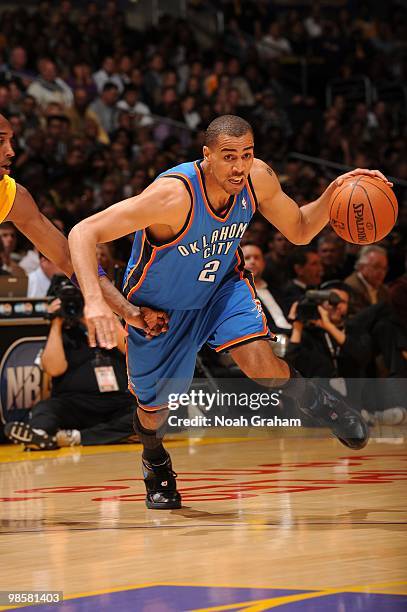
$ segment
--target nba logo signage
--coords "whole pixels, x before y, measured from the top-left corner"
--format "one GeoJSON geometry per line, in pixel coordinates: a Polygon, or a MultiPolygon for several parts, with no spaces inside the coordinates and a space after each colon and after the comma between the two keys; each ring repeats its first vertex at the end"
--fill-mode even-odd
{"type": "Polygon", "coordinates": [[[0,368],[0,418],[3,423],[13,420],[26,420],[29,411],[35,403],[49,395],[49,378],[43,374],[40,365],[41,354],[45,344],[46,338],[42,337],[31,338],[27,337],[18,339],[10,346],[1,359],[0,368]]]}

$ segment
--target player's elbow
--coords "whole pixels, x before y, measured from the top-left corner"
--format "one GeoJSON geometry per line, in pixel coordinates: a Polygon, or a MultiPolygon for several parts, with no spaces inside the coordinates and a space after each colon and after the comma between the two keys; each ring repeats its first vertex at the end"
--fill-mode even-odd
{"type": "Polygon", "coordinates": [[[68,236],[68,240],[70,248],[77,248],[79,244],[89,243],[90,241],[94,241],[95,245],[98,241],[91,224],[88,219],[84,219],[72,228],[68,236]]]}
{"type": "Polygon", "coordinates": [[[308,236],[302,232],[300,232],[288,237],[288,238],[292,244],[300,246],[304,245],[308,245],[311,241],[312,240],[312,236],[308,236]]]}

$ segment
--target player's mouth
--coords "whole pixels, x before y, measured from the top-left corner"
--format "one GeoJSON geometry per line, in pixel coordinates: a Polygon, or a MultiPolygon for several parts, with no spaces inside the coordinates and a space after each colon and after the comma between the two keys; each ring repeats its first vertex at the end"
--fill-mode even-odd
{"type": "Polygon", "coordinates": [[[243,177],[233,177],[229,179],[228,178],[229,182],[235,186],[242,186],[245,180],[245,176],[241,176],[243,177]]]}
{"type": "Polygon", "coordinates": [[[11,169],[11,162],[3,164],[0,166],[2,173],[3,174],[8,174],[9,176],[11,169]]]}

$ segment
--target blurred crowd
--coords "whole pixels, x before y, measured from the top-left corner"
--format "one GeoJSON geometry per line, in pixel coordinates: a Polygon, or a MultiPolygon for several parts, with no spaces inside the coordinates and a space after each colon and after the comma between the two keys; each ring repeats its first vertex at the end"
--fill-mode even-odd
{"type": "MultiPolygon", "coordinates": [[[[346,281],[347,303],[341,326],[349,311],[377,307],[369,331],[387,315],[376,305],[385,303],[406,333],[405,252],[407,212],[405,183],[407,179],[405,101],[403,86],[406,72],[406,12],[401,3],[344,2],[341,8],[327,4],[284,8],[266,0],[253,2],[234,0],[213,3],[196,0],[189,3],[194,19],[184,20],[165,14],[157,24],[142,31],[130,28],[126,14],[126,1],[80,2],[44,0],[33,9],[23,6],[1,11],[0,58],[0,112],[10,119],[15,137],[14,178],[30,190],[42,211],[66,234],[76,222],[124,198],[139,194],[163,169],[201,157],[204,127],[218,114],[238,114],[250,121],[254,128],[256,155],[276,169],[284,190],[301,205],[318,197],[339,171],[301,161],[291,153],[314,156],[350,166],[376,168],[397,179],[395,189],[400,208],[398,224],[380,246],[361,252],[326,229],[310,247],[294,248],[261,218],[254,219],[243,240],[260,262],[259,284],[264,282],[274,303],[266,296],[275,328],[293,331],[293,306],[304,297],[305,290],[332,281],[346,281]],[[327,105],[326,84],[334,78],[345,84],[355,77],[369,79],[379,95],[369,104],[344,92],[334,94],[327,105]],[[205,42],[194,24],[211,7],[223,16],[224,30],[205,42]]],[[[29,295],[42,293],[55,270],[53,266],[20,237],[10,223],[0,225],[0,274],[29,275],[29,295]]],[[[98,248],[98,260],[118,285],[131,247],[132,236],[98,248]]],[[[389,375],[405,375],[407,346],[399,346],[400,360],[384,366],[389,375]]]]}

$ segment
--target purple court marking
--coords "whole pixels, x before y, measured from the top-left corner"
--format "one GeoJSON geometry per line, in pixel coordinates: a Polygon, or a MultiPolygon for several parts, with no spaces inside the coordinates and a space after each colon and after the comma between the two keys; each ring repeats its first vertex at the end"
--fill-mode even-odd
{"type": "MultiPolygon", "coordinates": [[[[406,612],[407,608],[407,595],[395,595],[368,593],[354,593],[344,592],[302,601],[294,602],[290,604],[285,604],[283,608],[285,612],[406,612]]],[[[278,607],[273,609],[278,610],[278,607]]]]}
{"type": "MultiPolygon", "coordinates": [[[[59,609],[68,612],[103,612],[109,610],[125,612],[179,612],[242,602],[276,598],[284,596],[311,592],[302,590],[258,589],[217,587],[163,586],[157,586],[147,587],[84,597],[68,600],[61,604],[25,607],[24,610],[31,610],[41,612],[54,612],[59,609]]],[[[344,592],[300,601],[284,604],[284,611],[291,612],[376,612],[380,611],[393,612],[405,612],[407,608],[407,595],[392,595],[368,593],[354,593],[344,592]]]]}

